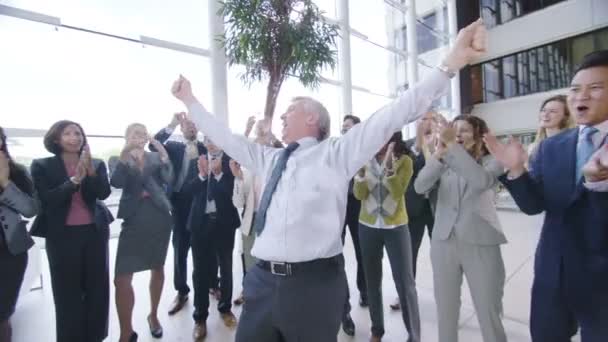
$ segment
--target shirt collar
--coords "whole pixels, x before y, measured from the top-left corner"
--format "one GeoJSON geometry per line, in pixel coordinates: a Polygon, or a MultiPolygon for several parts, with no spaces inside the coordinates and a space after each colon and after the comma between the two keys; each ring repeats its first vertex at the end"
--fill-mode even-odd
{"type": "Polygon", "coordinates": [[[298,150],[302,150],[316,145],[320,143],[319,142],[317,138],[311,137],[304,137],[306,138],[302,138],[297,141],[299,145],[299,146],[298,150]]]}
{"type": "MultiPolygon", "coordinates": [[[[594,126],[593,127],[597,129],[602,136],[608,134],[608,120],[606,120],[594,126]]],[[[579,136],[581,135],[584,128],[588,126],[584,125],[579,125],[579,136]]]]}

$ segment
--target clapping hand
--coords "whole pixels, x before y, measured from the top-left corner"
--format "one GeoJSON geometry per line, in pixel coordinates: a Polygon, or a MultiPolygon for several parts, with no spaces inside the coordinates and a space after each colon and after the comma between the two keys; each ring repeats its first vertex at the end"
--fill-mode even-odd
{"type": "Polygon", "coordinates": [[[393,171],[393,167],[395,158],[394,153],[395,142],[391,142],[388,146],[385,155],[383,163],[385,173],[392,173],[393,171]]]}
{"type": "Polygon", "coordinates": [[[8,185],[10,177],[10,171],[9,160],[6,154],[2,151],[0,151],[0,187],[4,188],[8,185]]]}
{"type": "Polygon", "coordinates": [[[200,155],[198,159],[198,163],[197,164],[199,172],[200,177],[207,177],[209,172],[209,163],[206,155],[200,155]]]}
{"type": "Polygon", "coordinates": [[[180,112],[178,113],[174,113],[171,123],[168,126],[174,129],[183,122],[186,118],[187,117],[185,112],[180,112]]]}
{"type": "Polygon", "coordinates": [[[522,144],[516,139],[511,136],[507,144],[500,142],[491,132],[484,135],[483,140],[488,150],[492,155],[497,160],[505,167],[509,170],[510,176],[513,178],[517,178],[525,172],[525,164],[528,159],[528,155],[522,144]]]}
{"type": "Polygon", "coordinates": [[[168,153],[167,152],[163,145],[157,140],[151,137],[148,137],[149,144],[152,145],[160,155],[161,162],[166,163],[169,161],[168,153]]]}
{"type": "Polygon", "coordinates": [[[229,163],[230,169],[234,177],[242,180],[243,178],[242,170],[240,164],[234,160],[232,158],[229,163]]]}
{"type": "Polygon", "coordinates": [[[604,145],[592,155],[587,163],[583,167],[582,172],[587,182],[595,182],[604,181],[608,180],[608,145],[604,145]]]}

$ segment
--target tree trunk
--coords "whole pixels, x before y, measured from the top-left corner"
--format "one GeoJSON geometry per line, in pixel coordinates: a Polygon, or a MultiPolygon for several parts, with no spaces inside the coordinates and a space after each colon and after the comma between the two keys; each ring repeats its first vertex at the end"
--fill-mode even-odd
{"type": "Polygon", "coordinates": [[[268,120],[270,124],[272,121],[276,105],[276,103],[283,81],[284,77],[277,75],[271,75],[268,84],[267,88],[266,101],[264,111],[264,118],[268,120]]]}

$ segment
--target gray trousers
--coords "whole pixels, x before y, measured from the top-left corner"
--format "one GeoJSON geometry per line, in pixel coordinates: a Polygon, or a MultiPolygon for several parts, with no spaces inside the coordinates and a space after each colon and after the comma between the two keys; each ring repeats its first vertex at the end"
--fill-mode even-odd
{"type": "Polygon", "coordinates": [[[236,334],[235,342],[336,342],[341,322],[343,308],[346,297],[346,288],[347,284],[344,268],[344,259],[341,254],[336,260],[317,264],[301,272],[296,272],[292,275],[287,276],[275,275],[261,268],[257,265],[248,270],[244,283],[244,304],[236,334]]]}
{"type": "Polygon", "coordinates": [[[392,273],[402,310],[403,320],[409,334],[408,342],[420,342],[420,319],[415,279],[413,274],[412,247],[409,229],[406,225],[391,229],[385,229],[371,228],[361,223],[359,227],[360,244],[365,276],[366,276],[369,308],[372,324],[372,334],[381,338],[384,334],[384,328],[382,290],[382,268],[383,250],[386,249],[391,267],[392,273]]]}
{"type": "Polygon", "coordinates": [[[499,245],[483,246],[463,242],[452,236],[447,240],[431,239],[431,258],[433,270],[435,298],[438,316],[439,342],[458,342],[458,326],[461,301],[461,290],[463,274],[466,276],[481,329],[484,342],[507,342],[502,320],[502,302],[505,279],[505,269],[499,245]]]}

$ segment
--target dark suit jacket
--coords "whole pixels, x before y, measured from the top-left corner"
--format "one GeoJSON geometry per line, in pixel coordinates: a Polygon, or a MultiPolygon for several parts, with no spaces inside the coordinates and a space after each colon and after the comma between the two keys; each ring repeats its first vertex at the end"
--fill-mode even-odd
{"type": "MultiPolygon", "coordinates": [[[[414,184],[420,171],[425,165],[425,158],[422,152],[413,158],[413,174],[405,194],[407,214],[410,219],[423,215],[429,212],[424,209],[430,205],[429,200],[425,195],[417,193],[414,188],[414,184]]],[[[413,150],[413,146],[415,142],[415,139],[406,140],[406,145],[413,150]]]]}
{"type": "MultiPolygon", "coordinates": [[[[164,128],[155,134],[154,138],[163,144],[167,152],[173,168],[174,178],[169,187],[169,193],[173,192],[174,185],[182,171],[183,162],[186,146],[183,142],[167,141],[171,135],[166,132],[164,128]]],[[[184,185],[193,179],[197,177],[197,163],[190,161],[189,171],[184,181],[184,185]]],[[[199,156],[208,153],[203,143],[197,141],[197,145],[199,156]]],[[[156,149],[151,145],[148,146],[152,152],[156,152],[156,149]]]]}
{"type": "MultiPolygon", "coordinates": [[[[224,153],[222,159],[222,177],[216,185],[214,194],[217,212],[219,222],[223,228],[227,229],[236,230],[240,225],[239,214],[232,201],[234,185],[234,177],[230,169],[229,164],[230,158],[224,153]]],[[[187,226],[190,231],[197,229],[201,229],[204,223],[203,220],[206,210],[207,202],[207,193],[209,178],[202,182],[198,175],[188,183],[184,185],[184,189],[192,194],[194,198],[190,212],[187,226]]]]}
{"type": "Polygon", "coordinates": [[[539,147],[536,156],[531,160],[529,172],[514,180],[509,180],[504,175],[500,180],[510,192],[520,209],[527,214],[532,215],[546,212],[535,260],[535,283],[550,287],[560,286],[565,279],[569,290],[574,290],[574,295],[584,295],[598,290],[608,293],[608,192],[593,192],[586,189],[580,181],[574,184],[578,128],[574,128],[543,141],[539,147]]]}
{"type": "Polygon", "coordinates": [[[62,159],[58,156],[50,157],[32,161],[31,172],[35,187],[39,197],[42,210],[35,220],[31,232],[33,236],[52,237],[56,231],[64,228],[67,216],[71,203],[73,193],[81,189],[83,198],[87,206],[93,215],[94,221],[98,228],[107,229],[113,219],[102,201],[108,197],[111,192],[105,163],[97,158],[92,161],[96,171],[96,177],[84,177],[80,186],[76,186],[70,181],[62,159]]]}
{"type": "Polygon", "coordinates": [[[164,211],[169,215],[171,207],[165,191],[165,186],[173,181],[173,173],[171,163],[164,164],[161,162],[159,154],[155,152],[147,152],[144,154],[145,162],[143,172],[138,168],[130,164],[119,161],[116,166],[111,178],[111,185],[116,188],[123,189],[120,200],[117,217],[125,219],[135,214],[141,201],[141,195],[144,190],[149,194],[152,201],[158,209],[164,211]]]}

